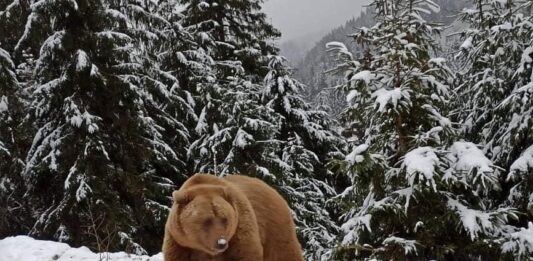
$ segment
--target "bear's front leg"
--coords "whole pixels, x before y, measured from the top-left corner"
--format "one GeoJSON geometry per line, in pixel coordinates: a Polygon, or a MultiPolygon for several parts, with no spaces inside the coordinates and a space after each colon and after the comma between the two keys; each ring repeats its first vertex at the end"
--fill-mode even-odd
{"type": "Polygon", "coordinates": [[[165,235],[164,240],[163,249],[162,249],[164,257],[164,261],[192,261],[190,256],[191,256],[190,250],[181,246],[180,246],[176,243],[174,239],[167,235],[165,235]]]}

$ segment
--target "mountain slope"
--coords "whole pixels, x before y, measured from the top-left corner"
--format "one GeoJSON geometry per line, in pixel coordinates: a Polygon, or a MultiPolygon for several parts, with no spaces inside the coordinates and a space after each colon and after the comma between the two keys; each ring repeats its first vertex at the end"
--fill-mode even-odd
{"type": "MultiPolygon", "coordinates": [[[[364,27],[371,27],[374,23],[374,14],[369,8],[362,12],[357,18],[347,21],[345,25],[339,27],[334,29],[317,42],[315,46],[309,50],[302,60],[297,64],[295,77],[307,86],[305,95],[307,100],[318,107],[326,107],[332,115],[338,115],[344,107],[345,103],[344,97],[336,94],[334,87],[339,84],[341,79],[335,75],[327,74],[326,71],[332,68],[335,62],[326,51],[326,43],[336,41],[344,43],[352,53],[357,53],[357,46],[349,36],[354,33],[357,29],[364,27]]],[[[452,24],[456,19],[456,14],[461,10],[468,5],[468,1],[460,0],[440,0],[435,2],[441,6],[440,12],[436,14],[431,14],[428,20],[441,23],[448,25],[452,24]]]]}

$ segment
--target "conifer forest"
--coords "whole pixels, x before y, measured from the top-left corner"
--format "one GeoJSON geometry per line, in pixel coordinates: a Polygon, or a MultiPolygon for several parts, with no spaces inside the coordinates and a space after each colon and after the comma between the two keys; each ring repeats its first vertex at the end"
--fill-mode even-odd
{"type": "Polygon", "coordinates": [[[17,235],[87,247],[94,252],[121,252],[152,256],[161,252],[165,224],[175,190],[196,172],[221,176],[239,174],[260,178],[278,191],[289,203],[305,258],[310,261],[393,260],[406,261],[533,260],[533,0],[371,0],[343,26],[333,29],[297,60],[289,60],[291,49],[280,50],[281,32],[262,9],[266,0],[0,0],[0,240],[17,235]]]}

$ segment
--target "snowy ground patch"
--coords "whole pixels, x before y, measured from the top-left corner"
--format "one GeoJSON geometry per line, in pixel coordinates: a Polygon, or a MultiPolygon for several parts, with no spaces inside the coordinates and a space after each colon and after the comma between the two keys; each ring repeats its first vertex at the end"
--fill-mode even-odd
{"type": "Polygon", "coordinates": [[[163,255],[159,254],[151,257],[147,256],[143,256],[131,255],[124,252],[112,253],[94,253],[85,247],[73,248],[66,244],[50,241],[36,240],[30,237],[24,236],[18,236],[14,237],[9,237],[0,240],[0,261],[65,261],[69,260],[90,261],[163,261],[163,255]]]}

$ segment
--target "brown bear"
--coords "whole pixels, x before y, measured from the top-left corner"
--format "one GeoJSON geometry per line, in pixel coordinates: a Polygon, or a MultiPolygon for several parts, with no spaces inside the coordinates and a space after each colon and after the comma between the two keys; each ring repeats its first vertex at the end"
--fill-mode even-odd
{"type": "Polygon", "coordinates": [[[304,261],[301,251],[301,247],[297,238],[291,212],[285,200],[273,189],[259,179],[242,176],[233,175],[222,178],[204,174],[196,174],[187,180],[178,191],[174,191],[173,196],[174,202],[166,224],[163,251],[165,261],[304,261]]]}

